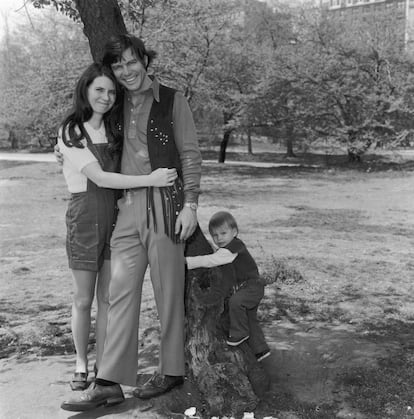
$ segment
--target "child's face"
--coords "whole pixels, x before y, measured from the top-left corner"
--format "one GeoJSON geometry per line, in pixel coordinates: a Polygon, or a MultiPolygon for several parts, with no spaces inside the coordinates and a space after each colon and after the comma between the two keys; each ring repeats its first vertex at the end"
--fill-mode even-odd
{"type": "Polygon", "coordinates": [[[228,245],[233,239],[233,238],[237,236],[237,230],[234,228],[232,228],[226,224],[223,225],[213,230],[211,233],[212,238],[215,244],[219,247],[224,247],[228,245]]]}

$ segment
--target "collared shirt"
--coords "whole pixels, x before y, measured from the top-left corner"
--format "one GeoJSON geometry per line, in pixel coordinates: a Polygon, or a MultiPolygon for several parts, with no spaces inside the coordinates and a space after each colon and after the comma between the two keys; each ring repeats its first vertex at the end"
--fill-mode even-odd
{"type": "MultiPolygon", "coordinates": [[[[124,110],[124,142],[121,167],[121,173],[129,175],[145,175],[151,173],[151,168],[147,144],[147,124],[153,100],[159,101],[159,83],[155,78],[147,89],[140,93],[134,106],[128,91],[125,95],[124,110]]],[[[180,157],[183,175],[185,202],[197,202],[200,191],[201,165],[201,154],[199,150],[195,126],[190,108],[186,99],[182,93],[176,91],[174,100],[173,113],[173,126],[175,142],[180,157]]]]}

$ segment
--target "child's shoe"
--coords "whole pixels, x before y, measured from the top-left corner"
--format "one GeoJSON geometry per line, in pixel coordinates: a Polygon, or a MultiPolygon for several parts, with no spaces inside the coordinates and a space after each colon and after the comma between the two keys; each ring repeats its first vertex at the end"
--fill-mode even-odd
{"type": "Polygon", "coordinates": [[[263,360],[269,356],[270,356],[270,350],[265,350],[265,351],[255,354],[257,361],[259,362],[263,360]]]}
{"type": "Polygon", "coordinates": [[[231,346],[236,346],[240,345],[240,344],[250,338],[248,337],[250,336],[246,336],[241,338],[234,338],[230,336],[227,340],[226,343],[231,346]]]}

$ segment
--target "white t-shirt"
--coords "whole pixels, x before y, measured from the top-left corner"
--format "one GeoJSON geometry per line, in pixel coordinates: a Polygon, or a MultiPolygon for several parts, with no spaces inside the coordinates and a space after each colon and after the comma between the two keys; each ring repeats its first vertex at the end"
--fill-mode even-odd
{"type": "MultiPolygon", "coordinates": [[[[81,142],[84,146],[84,148],[68,147],[63,143],[61,130],[59,130],[58,141],[59,150],[64,155],[63,168],[63,174],[65,178],[69,192],[73,193],[84,192],[87,190],[87,177],[80,171],[87,165],[98,160],[87,147],[87,143],[84,138],[81,142]]],[[[94,144],[104,144],[108,142],[103,124],[98,130],[94,129],[88,122],[84,122],[84,126],[94,144]]]]}

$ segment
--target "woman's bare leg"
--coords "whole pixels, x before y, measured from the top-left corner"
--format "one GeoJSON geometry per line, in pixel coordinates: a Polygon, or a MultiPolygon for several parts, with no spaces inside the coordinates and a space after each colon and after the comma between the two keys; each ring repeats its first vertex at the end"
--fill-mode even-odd
{"type": "Polygon", "coordinates": [[[73,339],[76,351],[76,372],[88,372],[88,361],[87,356],[91,318],[91,308],[94,296],[97,273],[92,271],[72,270],[72,274],[74,281],[74,291],[72,309],[72,331],[73,339]]]}

